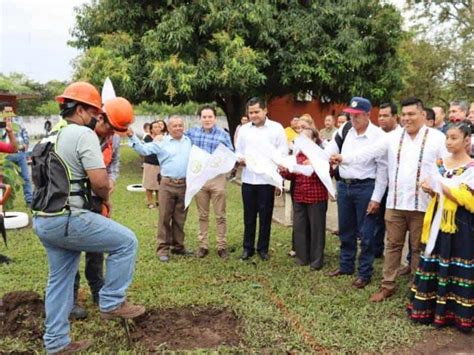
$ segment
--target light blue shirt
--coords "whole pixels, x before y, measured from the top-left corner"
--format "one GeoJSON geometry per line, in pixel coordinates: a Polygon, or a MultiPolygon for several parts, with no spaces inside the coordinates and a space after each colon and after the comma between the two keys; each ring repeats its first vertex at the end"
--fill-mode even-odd
{"type": "Polygon", "coordinates": [[[129,140],[129,145],[138,153],[143,156],[154,154],[156,154],[160,163],[161,171],[161,175],[167,177],[175,179],[185,178],[186,174],[189,157],[192,145],[191,141],[188,137],[184,136],[179,140],[173,138],[169,135],[165,136],[163,140],[159,142],[142,143],[134,134],[129,140]]]}

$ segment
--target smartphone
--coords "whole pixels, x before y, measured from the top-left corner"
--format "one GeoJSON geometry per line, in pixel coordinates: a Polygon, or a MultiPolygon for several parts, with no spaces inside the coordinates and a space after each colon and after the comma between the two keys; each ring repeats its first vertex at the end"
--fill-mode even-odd
{"type": "Polygon", "coordinates": [[[0,121],[0,129],[5,129],[6,127],[6,122],[4,121],[0,121]]]}

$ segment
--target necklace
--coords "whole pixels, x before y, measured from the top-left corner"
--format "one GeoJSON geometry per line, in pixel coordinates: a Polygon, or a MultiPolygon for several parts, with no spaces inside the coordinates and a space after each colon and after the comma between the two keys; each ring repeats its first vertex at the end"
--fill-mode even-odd
{"type": "MultiPolygon", "coordinates": [[[[423,138],[421,146],[419,155],[416,175],[415,196],[415,210],[417,210],[419,201],[419,182],[421,174],[421,168],[427,136],[430,129],[426,129],[423,138]]],[[[397,205],[398,187],[398,178],[400,166],[401,154],[402,147],[406,131],[405,129],[404,129],[400,138],[397,154],[397,165],[395,175],[394,198],[394,208],[395,210],[397,205]]]]}

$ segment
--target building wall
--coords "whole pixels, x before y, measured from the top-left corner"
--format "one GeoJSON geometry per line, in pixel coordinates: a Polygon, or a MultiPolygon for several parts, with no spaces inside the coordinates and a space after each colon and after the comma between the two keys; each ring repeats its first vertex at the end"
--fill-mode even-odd
{"type": "MultiPolygon", "coordinates": [[[[324,118],[328,115],[338,115],[348,104],[332,103],[327,103],[323,104],[320,100],[314,99],[310,101],[296,101],[294,95],[287,95],[282,97],[278,97],[271,100],[268,105],[268,114],[270,118],[279,122],[285,127],[289,126],[292,117],[301,115],[306,113],[310,114],[315,122],[316,127],[319,129],[324,128],[324,118]]],[[[371,120],[377,125],[378,108],[374,108],[371,113],[371,120]]]]}

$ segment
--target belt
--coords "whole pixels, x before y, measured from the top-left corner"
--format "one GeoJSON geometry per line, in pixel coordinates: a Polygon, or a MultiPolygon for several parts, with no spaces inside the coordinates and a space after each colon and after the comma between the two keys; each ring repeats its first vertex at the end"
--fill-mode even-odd
{"type": "Polygon", "coordinates": [[[184,184],[186,182],[186,178],[183,178],[177,179],[165,176],[162,176],[162,180],[165,179],[172,183],[177,184],[184,184]]]}
{"type": "Polygon", "coordinates": [[[351,185],[366,183],[370,182],[374,182],[376,180],[371,178],[361,179],[347,179],[341,178],[340,181],[346,184],[351,185]]]}

